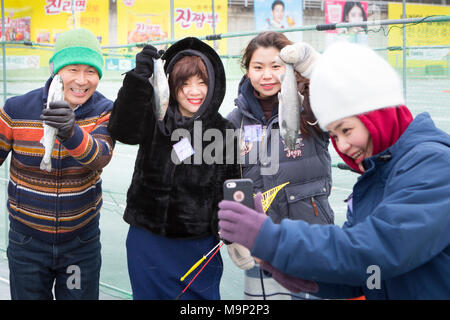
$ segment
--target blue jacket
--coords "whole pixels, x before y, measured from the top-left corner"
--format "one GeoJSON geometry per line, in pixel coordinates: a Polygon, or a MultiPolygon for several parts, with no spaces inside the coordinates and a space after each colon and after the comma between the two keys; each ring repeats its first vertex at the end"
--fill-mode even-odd
{"type": "Polygon", "coordinates": [[[342,228],[332,225],[309,225],[302,221],[283,220],[278,226],[266,218],[251,251],[253,255],[269,262],[281,271],[299,278],[314,280],[319,283],[319,296],[330,298],[346,298],[365,295],[367,299],[450,299],[450,135],[436,128],[428,113],[417,116],[395,144],[381,153],[363,161],[366,171],[358,180],[353,189],[352,210],[348,210],[346,222],[342,228]]]}

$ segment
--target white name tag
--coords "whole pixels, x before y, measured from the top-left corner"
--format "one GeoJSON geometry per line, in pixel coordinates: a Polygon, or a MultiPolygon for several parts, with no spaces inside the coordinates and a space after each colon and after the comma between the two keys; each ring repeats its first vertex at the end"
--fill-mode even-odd
{"type": "Polygon", "coordinates": [[[245,126],[244,127],[244,136],[245,142],[258,142],[262,140],[262,125],[247,125],[245,126]]]}
{"type": "Polygon", "coordinates": [[[194,154],[194,150],[188,138],[185,137],[175,144],[173,146],[178,158],[181,162],[188,158],[189,157],[194,154]]]}

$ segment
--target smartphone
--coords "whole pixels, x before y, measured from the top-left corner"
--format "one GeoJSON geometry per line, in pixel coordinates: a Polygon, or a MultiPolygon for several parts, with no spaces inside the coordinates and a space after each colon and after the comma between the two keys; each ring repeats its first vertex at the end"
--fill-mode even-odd
{"type": "Polygon", "coordinates": [[[253,190],[253,181],[250,179],[229,179],[224,182],[223,186],[223,190],[224,200],[229,200],[239,202],[250,208],[254,209],[253,190]]]}

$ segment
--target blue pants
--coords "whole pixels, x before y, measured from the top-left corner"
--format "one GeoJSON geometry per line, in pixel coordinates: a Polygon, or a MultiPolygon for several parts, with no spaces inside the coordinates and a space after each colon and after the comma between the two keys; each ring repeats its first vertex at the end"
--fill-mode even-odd
{"type": "MultiPolygon", "coordinates": [[[[171,300],[177,297],[206,262],[210,256],[181,283],[180,279],[191,267],[217,244],[215,237],[209,236],[197,239],[173,239],[157,235],[137,227],[130,226],[127,238],[127,252],[128,268],[134,300],[171,300]]],[[[219,251],[187,289],[180,299],[201,300],[216,300],[220,299],[219,285],[223,270],[223,264],[219,251]]]]}
{"type": "Polygon", "coordinates": [[[96,226],[89,228],[72,240],[58,244],[47,243],[22,234],[12,229],[9,230],[9,243],[7,252],[10,274],[10,290],[12,299],[29,300],[48,300],[53,299],[52,289],[54,284],[55,298],[60,300],[77,299],[97,300],[99,296],[99,284],[101,261],[100,229],[96,226]]]}

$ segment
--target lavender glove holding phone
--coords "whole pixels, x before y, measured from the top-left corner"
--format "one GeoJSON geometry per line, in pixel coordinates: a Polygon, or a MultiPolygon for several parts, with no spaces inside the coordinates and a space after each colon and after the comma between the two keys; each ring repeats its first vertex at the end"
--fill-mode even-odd
{"type": "Polygon", "coordinates": [[[218,214],[219,220],[219,233],[222,238],[231,242],[236,242],[241,244],[250,250],[252,249],[257,236],[267,216],[263,210],[262,201],[262,195],[259,191],[254,198],[254,210],[242,204],[234,201],[222,200],[219,204],[219,210],[218,214]]]}
{"type": "MultiPolygon", "coordinates": [[[[259,192],[254,198],[254,204],[255,210],[251,209],[246,206],[234,201],[223,200],[219,204],[220,209],[218,213],[219,219],[219,232],[222,238],[232,242],[241,244],[251,250],[258,234],[267,216],[264,212],[262,205],[262,194],[259,192]]],[[[318,286],[316,282],[292,277],[284,273],[273,267],[270,263],[262,261],[260,265],[261,268],[271,273],[273,278],[285,288],[293,292],[309,292],[314,293],[318,291],[318,286]]]]}

